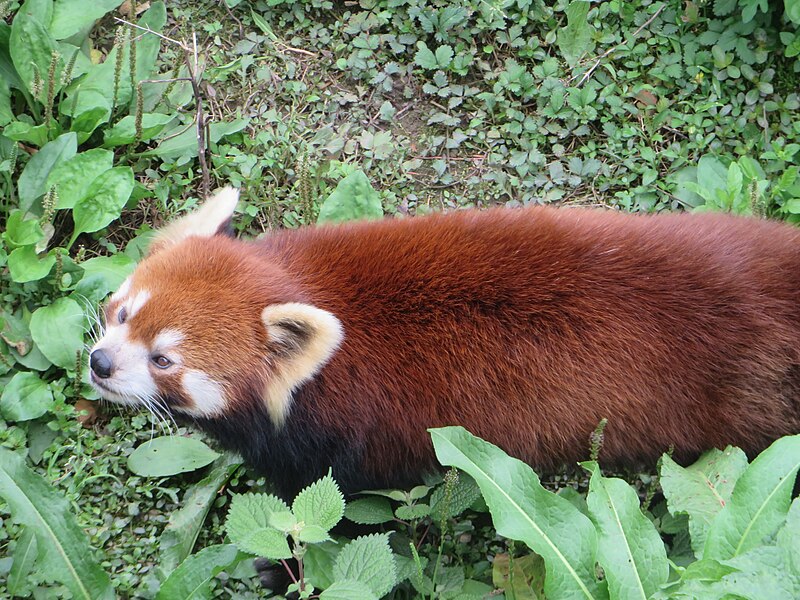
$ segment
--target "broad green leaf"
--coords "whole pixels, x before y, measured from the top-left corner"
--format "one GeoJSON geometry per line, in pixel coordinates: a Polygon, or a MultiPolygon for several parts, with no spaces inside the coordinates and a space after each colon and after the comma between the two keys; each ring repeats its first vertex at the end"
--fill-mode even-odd
{"type": "Polygon", "coordinates": [[[55,39],[66,39],[90,27],[95,21],[120,5],[119,0],[93,0],[89,3],[84,0],[58,0],[54,3],[53,16],[50,25],[50,32],[55,39]]]}
{"type": "Polygon", "coordinates": [[[0,79],[5,81],[10,88],[21,90],[27,96],[27,91],[14,66],[11,58],[10,49],[11,26],[4,21],[0,20],[0,79]]]}
{"type": "Polygon", "coordinates": [[[669,570],[665,546],[653,524],[641,511],[639,497],[631,486],[621,479],[603,477],[597,462],[584,462],[584,466],[591,474],[587,503],[592,518],[598,529],[598,562],[603,567],[611,598],[638,598],[646,600],[667,581],[669,570]]]}
{"type": "Polygon", "coordinates": [[[345,580],[341,581],[337,581],[319,595],[320,600],[379,600],[379,596],[374,594],[367,585],[359,581],[351,580],[345,580]]]}
{"type": "Polygon", "coordinates": [[[20,208],[24,211],[30,210],[35,200],[47,192],[47,180],[52,169],[58,164],[74,156],[77,150],[77,135],[73,132],[69,132],[48,143],[32,156],[19,178],[18,185],[20,208]]]}
{"type": "Polygon", "coordinates": [[[779,532],[777,536],[777,545],[785,550],[788,564],[794,576],[800,578],[800,542],[800,505],[800,497],[794,499],[788,512],[785,524],[779,532]]]}
{"type": "Polygon", "coordinates": [[[75,301],[69,298],[63,297],[58,299],[49,305],[38,308],[31,317],[30,328],[33,339],[39,349],[52,363],[68,370],[75,370],[76,354],[83,349],[86,322],[83,310],[75,301]]]}
{"type": "Polygon", "coordinates": [[[572,0],[566,10],[567,20],[567,26],[557,31],[557,42],[563,56],[570,66],[575,66],[582,56],[594,48],[594,43],[592,39],[592,27],[587,17],[590,7],[590,3],[582,0],[572,0]]]}
{"type": "Polygon", "coordinates": [[[47,276],[56,262],[56,256],[52,251],[41,257],[38,256],[33,246],[26,246],[13,250],[8,256],[8,265],[12,280],[19,283],[23,283],[33,281],[37,281],[47,276]]]}
{"type": "MultiPolygon", "coordinates": [[[[154,34],[147,34],[142,36],[137,45],[136,56],[135,79],[139,81],[150,78],[156,72],[158,55],[162,44],[161,38],[154,34]]],[[[143,13],[138,23],[140,27],[156,32],[162,32],[167,20],[166,2],[160,1],[151,2],[150,8],[143,13]]]]}
{"type": "Polygon", "coordinates": [[[492,581],[495,587],[504,591],[507,597],[516,600],[539,600],[543,595],[543,585],[545,573],[544,562],[540,556],[532,554],[510,558],[509,554],[496,554],[492,563],[492,581]]]}
{"type": "Polygon", "coordinates": [[[294,515],[291,511],[275,511],[269,515],[269,520],[268,522],[271,527],[283,532],[287,533],[294,529],[298,523],[298,522],[294,515]]]}
{"type": "Polygon", "coordinates": [[[411,521],[425,518],[431,514],[430,505],[422,503],[424,504],[402,505],[396,508],[395,513],[398,519],[406,521],[411,521]]]}
{"type": "MultiPolygon", "coordinates": [[[[40,13],[40,8],[35,2],[27,1],[17,12],[12,23],[9,48],[11,57],[17,72],[24,83],[28,92],[33,93],[34,73],[38,71],[39,76],[46,89],[48,72],[53,54],[58,48],[57,44],[48,31],[40,13]]],[[[55,84],[56,92],[60,87],[60,76],[63,65],[63,59],[59,59],[55,77],[55,84]]]]}
{"type": "Polygon", "coordinates": [[[736,572],[726,575],[718,582],[708,585],[708,598],[745,598],[749,600],[797,600],[800,596],[800,580],[789,575],[789,568],[783,548],[772,546],[759,546],[724,562],[726,565],[736,569],[736,572]]]}
{"type": "Polygon", "coordinates": [[[98,176],[112,168],[113,164],[113,151],[96,148],[78,154],[67,160],[63,161],[53,168],[47,179],[46,189],[55,186],[58,194],[58,198],[55,208],[60,209],[73,208],[78,201],[84,198],[91,184],[98,176]]]}
{"type": "Polygon", "coordinates": [[[800,463],[800,434],[779,439],[757,457],[737,481],[730,501],[719,513],[711,524],[704,549],[704,557],[723,560],[735,557],[761,544],[765,538],[774,534],[784,522],[791,502],[791,495],[800,463]]]}
{"type": "Polygon", "coordinates": [[[234,544],[221,544],[209,546],[190,556],[178,567],[169,576],[162,584],[156,597],[157,600],[173,600],[177,599],[186,600],[211,598],[210,581],[223,570],[227,570],[249,556],[241,554],[234,544]]]}
{"type": "Polygon", "coordinates": [[[25,589],[27,583],[27,579],[34,567],[38,554],[38,549],[36,539],[32,529],[28,527],[23,527],[21,535],[17,540],[16,547],[14,551],[13,562],[11,569],[7,577],[7,592],[11,598],[26,595],[22,593],[25,589]]]}
{"type": "Polygon", "coordinates": [[[328,530],[317,525],[307,525],[300,528],[296,534],[293,534],[294,539],[297,541],[310,544],[317,544],[327,541],[331,539],[328,533],[328,530]]]}
{"type": "Polygon", "coordinates": [[[122,283],[134,270],[136,263],[125,254],[119,253],[111,256],[98,256],[80,263],[80,267],[85,270],[83,276],[74,288],[74,295],[93,305],[99,303],[111,292],[117,290],[122,283]]]}
{"type": "Polygon", "coordinates": [[[34,146],[41,147],[48,143],[51,129],[47,124],[34,125],[30,123],[19,121],[13,121],[2,130],[4,136],[15,141],[20,141],[34,146]]]}
{"type": "Polygon", "coordinates": [[[719,189],[726,190],[728,173],[726,168],[720,160],[710,155],[706,155],[700,158],[697,168],[697,181],[698,185],[707,190],[712,192],[719,189]]]}
{"type": "Polygon", "coordinates": [[[707,452],[691,466],[684,468],[678,465],[666,453],[662,458],[660,473],[660,481],[671,515],[687,514],[689,518],[689,525],[692,547],[696,556],[700,557],[712,522],[716,516],[729,501],[735,484],[748,465],[747,458],[742,450],[730,446],[723,451],[716,449],[707,452]]]}
{"type": "Polygon", "coordinates": [[[213,451],[203,442],[196,438],[173,436],[161,436],[145,442],[136,448],[128,458],[127,465],[132,472],[138,475],[148,477],[166,477],[180,473],[193,471],[208,465],[220,456],[217,452],[213,451]]]}
{"type": "Polygon", "coordinates": [[[11,107],[11,93],[8,81],[1,77],[0,78],[0,127],[4,127],[16,118],[11,107]]]}
{"type": "Polygon", "coordinates": [[[454,466],[466,472],[475,479],[491,512],[498,534],[526,543],[530,549],[543,557],[546,567],[545,594],[550,599],[570,599],[609,598],[604,584],[596,581],[597,534],[593,523],[567,500],[545,490],[541,485],[538,477],[528,465],[517,459],[510,457],[497,447],[473,436],[462,427],[447,427],[430,430],[438,460],[445,466],[454,466]]]}
{"type": "Polygon", "coordinates": [[[355,523],[366,525],[373,525],[385,523],[393,520],[394,516],[391,506],[387,499],[380,497],[370,497],[355,500],[347,503],[344,514],[346,518],[355,523]]]}
{"type": "Polygon", "coordinates": [[[321,543],[309,545],[304,556],[304,574],[307,580],[311,582],[316,588],[323,589],[330,587],[334,581],[333,568],[336,558],[341,550],[341,546],[333,541],[327,541],[321,543]]]}
{"type": "Polygon", "coordinates": [[[438,64],[439,68],[443,69],[449,66],[452,60],[454,52],[451,46],[447,45],[441,45],[435,52],[435,59],[438,64]]]}
{"type": "Polygon", "coordinates": [[[276,560],[291,558],[292,554],[286,539],[286,534],[271,527],[269,523],[271,513],[289,511],[289,507],[280,499],[270,494],[252,494],[234,495],[225,523],[225,529],[232,541],[243,551],[276,560]]]}
{"type": "MultiPolygon", "coordinates": [[[[123,145],[130,144],[135,141],[135,116],[130,115],[123,118],[110,129],[106,130],[104,134],[104,141],[103,145],[107,148],[123,145]]],[[[142,136],[140,141],[146,141],[157,135],[163,130],[164,126],[172,120],[175,116],[158,113],[146,113],[142,115],[142,136]]]]}
{"type": "Polygon", "coordinates": [[[43,479],[28,468],[21,457],[4,448],[0,448],[0,494],[7,504],[14,519],[34,532],[40,552],[37,563],[40,570],[66,586],[74,598],[88,600],[113,599],[115,595],[109,578],[92,556],[92,552],[85,535],[70,512],[70,505],[63,493],[58,492],[43,479]]]}
{"type": "Polygon", "coordinates": [[[44,237],[44,233],[38,219],[24,219],[25,215],[23,211],[15,209],[11,211],[7,219],[6,226],[6,230],[3,235],[9,246],[13,248],[35,244],[44,237]]]}
{"type": "Polygon", "coordinates": [[[334,223],[362,219],[377,219],[382,217],[383,213],[380,196],[373,188],[362,170],[357,170],[341,180],[333,192],[321,205],[317,223],[334,223]]]}
{"type": "Polygon", "coordinates": [[[53,394],[48,384],[40,379],[35,373],[24,371],[15,374],[4,388],[0,397],[0,410],[6,420],[13,421],[25,421],[38,418],[44,414],[53,406],[53,394]]]}
{"type": "Polygon", "coordinates": [[[341,519],[344,513],[345,505],[344,498],[338,486],[331,476],[327,475],[309,486],[300,492],[295,499],[292,506],[292,510],[298,522],[302,522],[306,525],[316,525],[327,531],[334,527],[341,519]]]}
{"type": "Polygon", "coordinates": [[[0,338],[22,355],[28,354],[32,347],[32,340],[27,322],[21,315],[21,310],[16,313],[12,313],[9,308],[0,305],[0,338]]]}
{"type": "Polygon", "coordinates": [[[134,184],[133,172],[130,167],[115,167],[103,173],[92,181],[84,197],[75,204],[73,211],[73,218],[75,225],[75,230],[70,243],[72,244],[80,233],[87,233],[97,231],[105,227],[120,216],[122,209],[130,197],[134,184]]]}
{"type": "Polygon", "coordinates": [[[389,546],[388,534],[374,534],[359,537],[347,544],[338,555],[334,564],[333,574],[336,581],[351,580],[363,583],[379,598],[390,592],[396,582],[396,567],[391,550],[389,546]]]}
{"type": "Polygon", "coordinates": [[[202,480],[192,485],[184,495],[181,508],[170,513],[169,521],[161,535],[159,542],[159,558],[157,567],[162,574],[169,574],[190,555],[200,533],[205,526],[206,517],[221,489],[241,464],[241,458],[231,453],[225,453],[211,464],[208,475],[202,480]]]}

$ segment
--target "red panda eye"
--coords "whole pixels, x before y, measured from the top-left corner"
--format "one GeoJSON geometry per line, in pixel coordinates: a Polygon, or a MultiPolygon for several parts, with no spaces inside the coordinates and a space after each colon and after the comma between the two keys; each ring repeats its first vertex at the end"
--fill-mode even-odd
{"type": "Polygon", "coordinates": [[[166,369],[174,363],[169,359],[162,355],[158,355],[151,358],[152,362],[158,367],[162,369],[166,369]]]}
{"type": "Polygon", "coordinates": [[[118,320],[120,324],[124,324],[127,319],[127,311],[125,307],[122,307],[119,312],[118,315],[118,320]]]}

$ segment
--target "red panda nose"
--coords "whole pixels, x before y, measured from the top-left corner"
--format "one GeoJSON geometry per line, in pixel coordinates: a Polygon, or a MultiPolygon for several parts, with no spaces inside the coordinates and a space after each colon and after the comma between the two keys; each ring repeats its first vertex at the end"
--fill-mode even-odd
{"type": "Polygon", "coordinates": [[[112,362],[106,353],[103,350],[99,349],[92,352],[90,358],[90,365],[91,369],[96,376],[102,379],[110,377],[112,370],[112,362]]]}

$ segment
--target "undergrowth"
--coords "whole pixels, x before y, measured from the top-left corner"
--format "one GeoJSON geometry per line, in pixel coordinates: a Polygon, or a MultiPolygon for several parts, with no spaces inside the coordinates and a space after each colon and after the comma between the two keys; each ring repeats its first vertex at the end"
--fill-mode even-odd
{"type": "MultiPolygon", "coordinates": [[[[339,201],[357,189],[369,214],[405,215],[444,209],[537,203],[586,204],[636,211],[721,210],[797,221],[800,217],[800,97],[800,2],[767,3],[759,0],[603,2],[520,0],[414,0],[202,2],[184,3],[55,0],[0,1],[0,413],[0,557],[0,594],[39,597],[83,593],[51,558],[26,498],[38,498],[73,558],[87,569],[86,597],[154,597],[172,573],[209,576],[212,596],[259,596],[248,547],[225,544],[225,517],[240,495],[269,488],[233,458],[204,451],[179,472],[139,471],[135,460],[166,427],[178,440],[197,436],[154,415],[117,415],[100,406],[86,380],[86,354],[96,307],[130,272],[145,249],[152,228],[193,207],[211,186],[230,183],[243,188],[242,227],[249,232],[358,216],[339,201]]],[[[409,491],[392,490],[347,504],[345,516],[390,524],[396,598],[431,597],[552,597],[544,577],[549,555],[530,540],[495,530],[485,509],[493,504],[483,486],[462,475],[456,488],[437,480],[409,491]],[[471,486],[457,512],[437,517],[442,495],[471,486]]],[[[778,597],[742,594],[734,581],[797,569],[796,555],[780,553],[797,522],[796,509],[774,509],[773,544],[748,546],[743,557],[711,552],[699,543],[717,516],[676,501],[675,472],[666,458],[660,472],[665,505],[654,474],[631,475],[640,497],[657,500],[646,514],[656,529],[634,520],[661,558],[652,530],[666,540],[669,586],[659,557],[652,597],[689,597],[706,584],[747,597],[778,597]]],[[[589,496],[616,485],[589,465],[588,475],[553,475],[545,480],[603,535],[589,496]]],[[[335,551],[320,541],[316,564],[316,587],[331,586],[335,551]]],[[[388,586],[340,577],[377,595],[388,586]]],[[[603,587],[605,579],[589,572],[586,586],[603,587]]],[[[581,528],[589,526],[561,503],[581,528]]],[[[631,490],[619,495],[631,504],[631,490]]]]}

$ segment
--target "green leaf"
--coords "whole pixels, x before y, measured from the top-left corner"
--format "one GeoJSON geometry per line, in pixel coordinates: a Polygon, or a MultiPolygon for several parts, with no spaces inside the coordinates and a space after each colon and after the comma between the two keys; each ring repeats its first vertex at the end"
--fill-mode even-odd
{"type": "Polygon", "coordinates": [[[47,124],[33,125],[33,124],[20,121],[13,121],[3,129],[3,135],[15,141],[19,141],[39,147],[46,145],[48,143],[51,129],[47,124]]]}
{"type": "MultiPolygon", "coordinates": [[[[128,115],[122,119],[111,128],[104,132],[104,139],[103,146],[107,148],[128,144],[132,144],[136,140],[135,131],[135,115],[128,115]]],[[[164,128],[164,126],[172,120],[175,116],[158,113],[146,113],[142,115],[142,135],[140,141],[147,141],[159,134],[164,128]]]]}
{"type": "Polygon", "coordinates": [[[785,10],[785,15],[788,19],[790,21],[796,25],[800,25],[800,3],[796,0],[784,0],[785,10]]]}
{"type": "Polygon", "coordinates": [[[179,599],[183,600],[211,598],[210,581],[222,571],[230,569],[248,556],[241,554],[234,544],[221,544],[209,546],[190,556],[162,583],[156,598],[158,600],[168,600],[179,599]]]}
{"type": "Polygon", "coordinates": [[[4,127],[16,118],[11,107],[11,94],[8,81],[2,77],[0,77],[0,127],[4,127]]]}
{"type": "Polygon", "coordinates": [[[290,558],[292,554],[286,539],[286,534],[270,526],[269,521],[272,514],[278,512],[288,512],[289,508],[283,501],[271,494],[252,494],[234,495],[230,507],[225,524],[225,529],[231,539],[241,550],[272,559],[277,560],[290,558]]]}
{"type": "Polygon", "coordinates": [[[800,434],[779,439],[757,457],[737,481],[730,502],[720,512],[711,524],[704,550],[704,557],[720,560],[733,558],[761,544],[766,537],[774,534],[784,522],[791,502],[791,495],[797,472],[800,467],[800,434]]]}
{"type": "Polygon", "coordinates": [[[307,546],[303,560],[304,564],[304,575],[309,582],[319,589],[325,589],[331,586],[334,580],[333,571],[333,567],[336,558],[341,550],[341,546],[332,540],[307,546]]]}
{"type": "Polygon", "coordinates": [[[133,172],[130,167],[115,167],[103,173],[92,182],[83,198],[76,203],[73,210],[73,217],[75,229],[69,245],[72,245],[79,234],[93,232],[103,228],[119,217],[133,190],[134,184],[133,172]]]}
{"type": "Polygon", "coordinates": [[[336,188],[326,200],[321,204],[317,223],[335,223],[361,219],[374,219],[381,218],[383,214],[380,196],[373,188],[362,170],[357,170],[340,181],[336,188]]]}
{"type": "Polygon", "coordinates": [[[378,600],[379,596],[375,595],[367,585],[359,581],[351,580],[337,581],[319,595],[320,600],[378,600]]]}
{"type": "Polygon", "coordinates": [[[24,220],[25,214],[23,211],[15,209],[8,214],[6,225],[6,230],[3,235],[9,246],[13,248],[35,244],[45,236],[38,219],[30,219],[24,220]]]}
{"type": "Polygon", "coordinates": [[[748,465],[747,458],[742,450],[730,446],[723,451],[715,449],[704,454],[697,462],[686,468],[681,467],[665,454],[662,458],[660,473],[660,481],[671,515],[685,514],[689,515],[689,528],[692,546],[696,556],[701,557],[708,531],[715,517],[729,501],[735,484],[748,465]]]}
{"type": "Polygon", "coordinates": [[[344,514],[345,505],[344,498],[338,486],[331,476],[327,475],[300,492],[295,499],[292,506],[292,510],[298,522],[303,522],[306,526],[315,525],[327,531],[334,527],[341,519],[344,514]]]}
{"type": "Polygon", "coordinates": [[[346,545],[338,555],[334,564],[334,578],[338,581],[348,580],[357,581],[364,584],[379,598],[390,592],[396,582],[396,567],[391,550],[389,546],[388,534],[374,534],[357,538],[346,545]]]}
{"type": "Polygon", "coordinates": [[[714,156],[707,155],[700,158],[697,168],[697,184],[707,190],[713,191],[720,189],[726,189],[728,176],[726,168],[722,162],[714,156]]]}
{"type": "Polygon", "coordinates": [[[299,529],[299,531],[295,534],[293,536],[296,541],[311,544],[317,544],[327,541],[331,539],[329,535],[328,530],[317,525],[308,525],[299,529]]]}
{"type": "MultiPolygon", "coordinates": [[[[39,9],[34,2],[28,1],[17,12],[12,23],[9,49],[14,66],[29,93],[33,93],[34,72],[38,72],[40,78],[47,87],[47,77],[53,53],[57,51],[58,46],[47,30],[44,24],[39,20],[43,15],[38,14],[39,9]]],[[[55,81],[56,91],[59,89],[62,60],[59,60],[59,67],[56,71],[55,81]]]]}
{"type": "Polygon", "coordinates": [[[669,569],[665,547],[654,525],[641,511],[638,495],[630,485],[621,479],[603,477],[598,464],[592,461],[582,464],[591,474],[587,502],[590,514],[598,529],[598,562],[603,567],[611,598],[639,598],[646,600],[659,589],[667,580],[669,569]]]}
{"type": "Polygon", "coordinates": [[[78,154],[57,164],[49,174],[45,188],[49,189],[55,185],[58,195],[58,199],[55,208],[60,209],[66,209],[73,208],[79,200],[85,197],[88,190],[93,181],[101,174],[111,169],[113,165],[113,151],[96,148],[78,154]]]}
{"type": "Polygon", "coordinates": [[[36,539],[32,529],[24,526],[21,534],[17,541],[16,547],[14,551],[13,562],[11,569],[7,577],[7,592],[10,597],[24,596],[29,595],[23,593],[28,582],[27,579],[34,567],[38,554],[38,549],[36,539]]]}
{"type": "Polygon", "coordinates": [[[430,506],[426,504],[415,504],[413,505],[402,505],[396,508],[395,513],[398,519],[405,520],[416,520],[424,518],[431,515],[430,506]]]}
{"type": "Polygon", "coordinates": [[[59,0],[54,3],[52,20],[50,24],[50,31],[54,38],[59,40],[68,38],[91,27],[95,21],[120,5],[119,0],[94,0],[90,2],[83,0],[59,0]]]}
{"type": "Polygon", "coordinates": [[[450,64],[452,60],[454,53],[452,47],[448,45],[444,45],[437,48],[435,52],[435,58],[439,68],[443,69],[447,68],[450,64]]]}
{"type": "Polygon", "coordinates": [[[24,211],[29,211],[36,200],[47,192],[46,182],[52,169],[58,164],[74,156],[77,150],[77,135],[73,132],[69,132],[48,143],[32,156],[19,178],[18,185],[20,208],[24,211]]]}
{"type": "Polygon", "coordinates": [[[578,0],[572,0],[566,10],[568,25],[557,32],[557,42],[563,56],[570,66],[576,65],[580,58],[594,47],[592,39],[592,27],[587,17],[590,7],[589,2],[578,0]]]}
{"type": "Polygon", "coordinates": [[[225,453],[210,465],[208,476],[190,487],[183,498],[181,508],[170,513],[169,520],[159,540],[159,558],[157,566],[160,573],[169,574],[190,555],[200,533],[205,526],[206,516],[216,500],[222,487],[242,463],[239,457],[231,453],[225,453]]]}
{"type": "Polygon", "coordinates": [[[8,257],[8,265],[12,280],[19,283],[23,283],[33,281],[37,281],[47,276],[56,262],[55,254],[52,251],[40,258],[36,252],[34,246],[26,246],[13,250],[8,257]]]}
{"type": "Polygon", "coordinates": [[[786,522],[777,535],[777,545],[784,550],[792,572],[796,577],[800,577],[800,544],[797,543],[800,538],[800,497],[794,499],[787,514],[786,522]]]}
{"type": "Polygon", "coordinates": [[[438,68],[438,62],[434,54],[423,41],[418,41],[416,45],[417,47],[417,51],[414,58],[414,62],[419,66],[425,69],[433,70],[438,68]]]}
{"type": "MultiPolygon", "coordinates": [[[[193,126],[178,135],[169,138],[161,142],[157,148],[142,153],[142,156],[156,156],[165,160],[175,160],[180,163],[198,156],[198,143],[196,130],[193,126]]],[[[231,122],[224,122],[212,123],[209,127],[209,142],[218,143],[223,137],[240,131],[246,127],[249,121],[245,119],[237,119],[231,122]]]]}
{"type": "Polygon", "coordinates": [[[80,267],[84,270],[83,276],[74,288],[74,295],[83,299],[93,305],[101,302],[109,293],[118,289],[123,282],[133,271],[136,265],[135,261],[123,253],[118,253],[111,256],[98,256],[80,263],[80,267]]]}
{"type": "Polygon", "coordinates": [[[39,307],[33,314],[30,323],[30,328],[33,340],[47,359],[56,365],[69,370],[74,370],[76,362],[76,354],[83,349],[86,320],[83,311],[77,302],[69,298],[61,297],[48,306],[39,307]]]}
{"type": "Polygon", "coordinates": [[[21,457],[4,448],[0,448],[0,494],[7,504],[14,519],[34,532],[40,552],[37,563],[40,571],[64,584],[74,597],[88,600],[113,599],[115,595],[109,578],[92,557],[92,551],[83,532],[70,512],[69,503],[64,494],[56,491],[46,481],[26,467],[21,457]]]}
{"type": "Polygon", "coordinates": [[[193,471],[208,465],[220,456],[199,439],[187,437],[169,436],[161,436],[145,442],[135,449],[128,458],[127,467],[135,474],[147,477],[163,477],[170,476],[180,473],[193,471]]]}
{"type": "Polygon", "coordinates": [[[608,598],[606,587],[595,579],[595,567],[597,548],[597,534],[593,523],[567,500],[545,490],[541,485],[538,477],[528,465],[507,455],[497,447],[473,436],[462,427],[447,427],[430,430],[438,460],[445,466],[453,466],[465,471],[475,479],[490,510],[498,535],[525,542],[531,550],[542,556],[546,564],[545,595],[549,598],[608,598]]]}
{"type": "Polygon", "coordinates": [[[474,480],[464,473],[459,473],[457,481],[453,484],[444,483],[436,488],[431,497],[430,505],[432,517],[438,521],[459,515],[472,505],[480,496],[480,489],[474,480]]]}
{"type": "Polygon", "coordinates": [[[38,418],[43,415],[53,406],[53,394],[48,384],[40,379],[34,372],[17,372],[6,385],[0,397],[0,410],[6,420],[13,421],[25,421],[38,418]]]}
{"type": "Polygon", "coordinates": [[[379,497],[370,497],[355,500],[347,503],[344,514],[346,518],[355,523],[366,525],[375,525],[385,523],[393,520],[394,516],[391,506],[387,499],[379,497]]]}

